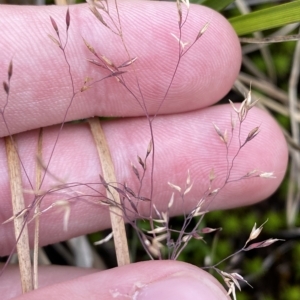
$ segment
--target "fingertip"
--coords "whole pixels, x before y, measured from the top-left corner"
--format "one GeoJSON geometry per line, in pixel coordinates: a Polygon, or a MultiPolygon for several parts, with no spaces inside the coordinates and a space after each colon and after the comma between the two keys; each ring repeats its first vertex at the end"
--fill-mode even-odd
{"type": "Polygon", "coordinates": [[[224,289],[216,279],[206,272],[194,266],[185,263],[174,261],[149,261],[147,262],[137,263],[92,274],[43,288],[19,297],[18,299],[45,299],[57,299],[57,294],[62,299],[115,299],[135,299],[139,300],[158,299],[192,299],[213,300],[229,299],[224,289]]]}
{"type": "Polygon", "coordinates": [[[199,31],[203,25],[208,22],[208,28],[195,46],[194,52],[189,58],[192,62],[202,72],[197,74],[198,82],[197,86],[202,88],[198,92],[194,94],[199,103],[192,109],[197,109],[205,107],[215,103],[224,97],[231,88],[239,73],[241,65],[242,57],[241,46],[237,35],[233,28],[226,18],[218,12],[206,7],[198,5],[194,5],[189,16],[191,22],[198,26],[199,31]]]}
{"type": "Polygon", "coordinates": [[[183,271],[178,274],[173,274],[170,276],[146,285],[139,290],[136,295],[137,300],[169,299],[179,299],[183,300],[194,299],[199,299],[199,297],[204,300],[217,300],[228,299],[224,289],[221,286],[214,278],[210,276],[205,272],[200,269],[196,271],[185,270],[182,267],[183,271]]]}

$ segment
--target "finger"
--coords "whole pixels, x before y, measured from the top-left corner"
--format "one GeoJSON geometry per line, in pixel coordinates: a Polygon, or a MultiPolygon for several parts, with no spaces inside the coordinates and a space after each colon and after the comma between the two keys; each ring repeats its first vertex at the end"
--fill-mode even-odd
{"type": "MultiPolygon", "coordinates": [[[[61,266],[50,265],[46,266],[39,266],[38,273],[38,284],[39,288],[52,285],[63,282],[68,280],[72,280],[76,278],[94,273],[99,271],[99,270],[88,268],[80,268],[61,266]]],[[[3,274],[1,274],[1,279],[0,292],[2,300],[11,299],[18,296],[22,295],[22,290],[20,282],[20,271],[18,265],[9,265],[5,267],[3,274]]],[[[1,271],[3,267],[3,264],[0,264],[1,271]]]]}
{"type": "MultiPolygon", "coordinates": [[[[96,116],[144,116],[146,111],[140,106],[147,107],[148,113],[153,114],[163,102],[160,112],[164,114],[194,110],[214,103],[229,91],[239,71],[241,59],[240,46],[235,33],[227,21],[216,12],[204,7],[192,5],[185,25],[182,32],[182,39],[191,45],[206,22],[210,22],[207,31],[181,60],[178,70],[176,70],[178,59],[178,42],[171,34],[178,36],[178,17],[176,4],[163,2],[141,1],[131,2],[119,2],[119,8],[125,42],[131,57],[139,57],[132,68],[127,68],[128,72],[124,76],[126,88],[114,78],[107,79],[84,92],[76,95],[68,112],[66,120],[74,120],[96,116]],[[165,101],[164,97],[175,71],[176,75],[165,101]]],[[[58,24],[61,38],[65,39],[65,7],[17,7],[3,6],[0,11],[1,37],[0,51],[1,55],[0,80],[6,80],[9,61],[13,58],[13,73],[8,104],[4,115],[12,134],[18,132],[63,122],[64,116],[72,98],[72,89],[69,71],[62,52],[46,35],[50,34],[56,36],[49,19],[51,15],[58,24]]],[[[87,75],[97,81],[110,73],[89,63],[85,60],[94,58],[85,45],[82,38],[86,39],[98,53],[104,55],[118,66],[129,59],[119,38],[101,24],[92,14],[86,5],[70,6],[71,21],[66,55],[71,67],[71,72],[76,91],[80,90],[87,75]]],[[[0,129],[0,135],[8,135],[3,123],[0,129]]],[[[110,7],[112,18],[117,19],[114,7],[110,7]]],[[[2,89],[1,99],[4,106],[5,94],[2,89]]]]}
{"type": "MultiPolygon", "coordinates": [[[[76,278],[72,274],[72,279],[58,283],[52,275],[56,273],[54,267],[49,270],[48,274],[56,284],[52,285],[48,280],[47,286],[30,293],[21,296],[16,299],[57,299],[57,294],[62,299],[115,299],[135,299],[139,300],[154,299],[197,299],[201,294],[201,299],[205,300],[230,299],[221,285],[216,279],[201,269],[185,263],[173,261],[152,261],[133,264],[76,278]]],[[[8,284],[15,286],[15,282],[10,281],[8,284]]],[[[71,271],[76,273],[76,268],[71,271]]],[[[42,271],[47,271],[43,268],[42,271]]]]}
{"type": "MultiPolygon", "coordinates": [[[[210,185],[209,177],[212,167],[216,177],[212,184],[212,190],[223,187],[228,167],[225,145],[219,138],[212,124],[214,121],[223,133],[226,128],[230,133],[231,123],[231,106],[223,105],[189,113],[158,117],[154,123],[155,151],[153,186],[151,182],[151,155],[148,160],[146,175],[141,186],[131,167],[131,162],[135,164],[142,178],[142,169],[137,160],[137,155],[144,159],[150,138],[147,120],[138,118],[102,123],[109,144],[120,189],[125,182],[137,194],[141,187],[140,195],[149,198],[153,189],[152,199],[159,211],[165,211],[173,191],[176,198],[169,214],[176,215],[193,210],[202,198],[206,199],[202,209],[223,209],[252,204],[267,197],[275,191],[284,176],[287,162],[287,149],[284,138],[276,122],[263,111],[253,108],[242,126],[241,141],[245,140],[249,132],[259,124],[261,132],[240,151],[233,165],[230,178],[234,181],[224,186],[215,197],[206,197],[210,185]],[[183,202],[178,192],[168,186],[168,181],[180,187],[183,193],[185,186],[189,170],[193,186],[183,202]],[[276,178],[271,179],[259,178],[238,179],[255,169],[261,172],[274,172],[276,178]]],[[[63,230],[64,209],[59,207],[53,208],[41,215],[40,244],[44,245],[110,227],[110,222],[106,206],[101,205],[101,195],[105,195],[105,188],[101,186],[99,176],[102,172],[94,142],[87,125],[72,125],[65,126],[57,145],[42,189],[44,193],[52,187],[56,187],[60,184],[75,183],[72,188],[67,188],[45,196],[42,203],[42,210],[59,200],[69,200],[71,213],[67,231],[63,230]],[[83,184],[90,183],[91,189],[83,184]]],[[[36,158],[37,131],[17,135],[16,140],[22,161],[30,179],[34,182],[36,158]]],[[[3,141],[0,147],[1,193],[1,223],[12,216],[5,151],[3,141]]],[[[44,128],[43,145],[43,164],[47,164],[57,133],[58,127],[44,128]]],[[[11,223],[0,226],[1,254],[7,254],[15,242],[11,223]]],[[[229,166],[238,149],[237,130],[235,134],[228,155],[229,166]]],[[[141,216],[149,215],[150,202],[140,202],[138,209],[141,216]]],[[[31,194],[26,194],[27,205],[31,203],[35,197],[31,194]]],[[[24,187],[27,191],[32,189],[24,175],[24,187]]],[[[128,210],[134,211],[126,200],[128,210]]]]}

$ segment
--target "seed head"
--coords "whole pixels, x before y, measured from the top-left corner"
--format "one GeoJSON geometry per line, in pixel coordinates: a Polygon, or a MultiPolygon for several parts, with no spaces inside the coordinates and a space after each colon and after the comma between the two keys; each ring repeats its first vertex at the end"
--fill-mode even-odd
{"type": "Polygon", "coordinates": [[[4,80],[3,85],[4,90],[8,96],[9,93],[9,84],[8,86],[7,82],[6,83],[4,80]]]}
{"type": "Polygon", "coordinates": [[[67,9],[66,18],[66,30],[68,31],[70,24],[70,15],[69,8],[67,9]]]}
{"type": "Polygon", "coordinates": [[[52,25],[58,36],[59,36],[59,30],[57,25],[54,19],[50,16],[50,18],[52,25]]]}
{"type": "Polygon", "coordinates": [[[8,80],[9,82],[13,73],[13,63],[11,59],[8,70],[8,80]]]}

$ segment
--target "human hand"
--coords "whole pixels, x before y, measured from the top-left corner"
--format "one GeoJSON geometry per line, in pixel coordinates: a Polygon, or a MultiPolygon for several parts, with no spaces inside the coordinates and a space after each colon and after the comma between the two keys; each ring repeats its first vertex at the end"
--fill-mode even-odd
{"type": "MultiPolygon", "coordinates": [[[[222,17],[206,8],[192,6],[184,34],[185,41],[193,40],[201,27],[209,20],[209,29],[182,60],[169,94],[154,124],[156,147],[154,198],[158,209],[163,211],[169,201],[171,192],[167,185],[168,181],[183,186],[189,169],[194,182],[185,211],[193,209],[206,188],[209,171],[213,166],[221,175],[226,169],[226,160],[224,154],[224,144],[220,143],[211,124],[215,121],[220,128],[229,128],[231,107],[227,105],[208,107],[225,95],[232,85],[238,73],[241,59],[239,42],[232,29],[222,17]]],[[[14,68],[9,103],[4,116],[11,133],[19,133],[15,138],[23,164],[30,177],[34,178],[38,132],[35,128],[45,127],[43,134],[43,160],[47,162],[58,133],[58,126],[49,126],[62,122],[72,94],[69,74],[60,50],[45,36],[53,30],[47,18],[50,14],[63,29],[66,7],[18,7],[2,6],[0,11],[1,33],[1,78],[6,79],[7,65],[13,55],[14,68]]],[[[160,299],[195,299],[201,295],[201,299],[226,299],[226,293],[213,277],[200,269],[187,264],[171,261],[152,261],[134,264],[101,272],[73,268],[53,267],[42,267],[40,271],[40,286],[44,288],[22,296],[21,299],[66,298],[109,299],[113,298],[160,299]]],[[[169,34],[177,32],[177,11],[173,3],[128,2],[126,7],[121,6],[124,37],[132,55],[139,57],[136,69],[149,112],[154,113],[170,80],[178,54],[177,44],[169,34]]],[[[118,181],[137,184],[129,164],[140,153],[144,153],[150,139],[147,122],[139,106],[117,81],[112,78],[76,97],[67,116],[67,120],[75,120],[95,116],[121,116],[127,118],[102,123],[111,151],[118,181]]],[[[278,178],[268,181],[258,178],[234,183],[226,187],[209,209],[223,209],[252,204],[270,195],[278,186],[285,172],[287,160],[287,150],[284,139],[275,121],[266,113],[254,108],[244,124],[246,134],[256,126],[261,125],[261,134],[239,154],[236,172],[244,173],[257,168],[266,171],[274,171],[278,178]]],[[[120,50],[120,43],[109,31],[98,25],[85,5],[70,6],[71,22],[67,52],[76,88],[80,89],[85,76],[99,77],[99,70],[84,61],[90,56],[82,42],[82,36],[113,61],[124,62],[124,54],[120,50]]],[[[86,124],[69,124],[64,127],[52,158],[49,171],[68,182],[99,182],[100,165],[92,136],[86,124]]],[[[110,222],[107,209],[79,201],[71,203],[71,214],[68,224],[68,231],[63,231],[63,216],[53,208],[41,216],[40,244],[45,245],[110,227],[110,222]]],[[[1,223],[12,216],[5,147],[2,139],[0,143],[1,191],[1,223]]],[[[7,268],[3,275],[0,289],[3,300],[20,294],[16,268],[7,268]]],[[[12,223],[0,226],[1,255],[7,255],[15,243],[12,223]]],[[[48,175],[41,189],[46,190],[56,181],[48,175]]],[[[43,205],[47,207],[56,200],[57,196],[48,196],[43,205]]],[[[172,214],[182,214],[182,206],[175,203],[172,214]]],[[[0,136],[8,135],[2,120],[0,128],[0,136]]],[[[27,205],[32,202],[32,195],[26,194],[27,205]]],[[[29,190],[29,185],[24,176],[24,186],[29,190]]],[[[144,194],[148,193],[150,189],[144,188],[144,194]]],[[[130,82],[130,72],[126,75],[130,82]]]]}

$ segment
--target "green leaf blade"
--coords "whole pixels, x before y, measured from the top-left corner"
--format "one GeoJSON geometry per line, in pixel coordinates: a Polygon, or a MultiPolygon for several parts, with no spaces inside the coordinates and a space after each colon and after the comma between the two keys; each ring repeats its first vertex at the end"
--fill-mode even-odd
{"type": "Polygon", "coordinates": [[[257,11],[249,14],[236,17],[229,19],[229,21],[239,36],[255,32],[274,28],[282,26],[293,23],[300,22],[300,1],[295,1],[288,3],[257,11]]]}
{"type": "Polygon", "coordinates": [[[203,5],[211,8],[219,12],[226,8],[229,4],[233,3],[236,0],[205,0],[201,2],[201,5],[203,5]]]}

